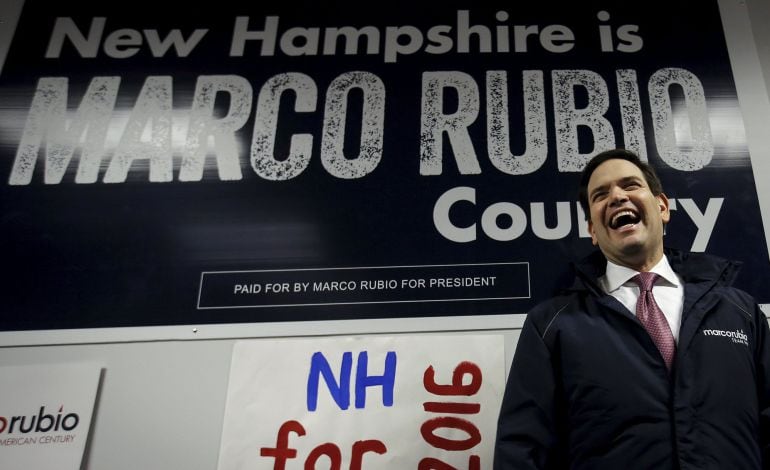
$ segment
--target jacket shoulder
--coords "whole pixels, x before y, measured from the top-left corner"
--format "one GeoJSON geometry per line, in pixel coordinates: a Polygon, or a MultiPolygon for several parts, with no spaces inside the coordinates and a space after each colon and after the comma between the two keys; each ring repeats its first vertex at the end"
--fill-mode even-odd
{"type": "Polygon", "coordinates": [[[717,295],[745,313],[749,316],[754,316],[756,312],[760,311],[757,303],[753,296],[738,288],[730,286],[719,286],[712,291],[717,295]]]}
{"type": "Polygon", "coordinates": [[[579,303],[579,294],[572,292],[551,298],[537,305],[528,313],[527,320],[537,332],[542,339],[547,333],[549,329],[563,312],[573,310],[579,303]]]}

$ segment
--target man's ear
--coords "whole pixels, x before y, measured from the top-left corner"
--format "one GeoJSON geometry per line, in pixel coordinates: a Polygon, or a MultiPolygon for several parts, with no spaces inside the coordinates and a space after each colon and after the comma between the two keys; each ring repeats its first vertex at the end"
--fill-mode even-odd
{"type": "Polygon", "coordinates": [[[587,222],[588,226],[588,231],[590,235],[592,240],[592,244],[595,246],[598,244],[594,228],[593,222],[589,219],[587,222]]]}
{"type": "Polygon", "coordinates": [[[667,197],[664,193],[661,193],[656,197],[658,201],[658,205],[663,223],[666,224],[670,221],[670,217],[671,215],[669,207],[669,201],[667,197]]]}

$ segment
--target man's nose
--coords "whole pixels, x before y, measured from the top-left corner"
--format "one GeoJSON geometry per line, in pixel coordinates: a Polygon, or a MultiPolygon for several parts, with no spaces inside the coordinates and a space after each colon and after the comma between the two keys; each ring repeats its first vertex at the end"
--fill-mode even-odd
{"type": "Polygon", "coordinates": [[[617,204],[625,202],[629,199],[628,198],[626,191],[622,188],[618,186],[613,186],[615,187],[610,188],[609,196],[611,204],[617,204]]]}

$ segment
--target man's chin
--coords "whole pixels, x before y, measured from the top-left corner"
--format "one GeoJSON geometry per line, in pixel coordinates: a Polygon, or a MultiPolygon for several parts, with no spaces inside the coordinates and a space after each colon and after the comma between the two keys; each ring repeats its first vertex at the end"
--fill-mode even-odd
{"type": "Polygon", "coordinates": [[[645,258],[646,252],[644,244],[639,241],[633,241],[627,240],[626,243],[619,246],[615,245],[613,250],[601,250],[607,259],[617,264],[625,266],[635,266],[640,260],[645,258]]]}
{"type": "Polygon", "coordinates": [[[636,240],[627,240],[620,248],[619,253],[626,256],[637,256],[644,253],[646,248],[644,244],[640,241],[636,240]]]}

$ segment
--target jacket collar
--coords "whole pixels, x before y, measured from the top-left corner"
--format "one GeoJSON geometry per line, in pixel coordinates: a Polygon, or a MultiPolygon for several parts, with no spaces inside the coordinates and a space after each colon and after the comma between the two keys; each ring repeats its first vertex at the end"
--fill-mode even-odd
{"type": "MultiPolygon", "coordinates": [[[[681,277],[685,284],[685,292],[682,321],[679,337],[678,350],[687,350],[702,320],[713,303],[717,301],[716,297],[706,295],[716,286],[728,286],[733,283],[740,268],[740,263],[701,253],[690,253],[666,248],[664,251],[673,270],[681,277]]],[[[606,268],[606,260],[599,250],[574,265],[576,273],[575,282],[570,291],[588,292],[607,307],[619,305],[616,299],[604,293],[597,280],[604,275],[606,268]]],[[[616,308],[617,311],[625,315],[631,315],[626,309],[616,308]]]]}
{"type": "MultiPolygon", "coordinates": [[[[665,247],[664,252],[673,270],[682,278],[685,283],[699,283],[716,284],[728,286],[733,284],[742,263],[725,259],[704,253],[691,253],[665,247]]],[[[607,262],[601,251],[596,250],[578,263],[572,264],[576,274],[575,282],[570,290],[587,290],[597,295],[604,294],[597,280],[605,274],[607,262]]]]}

